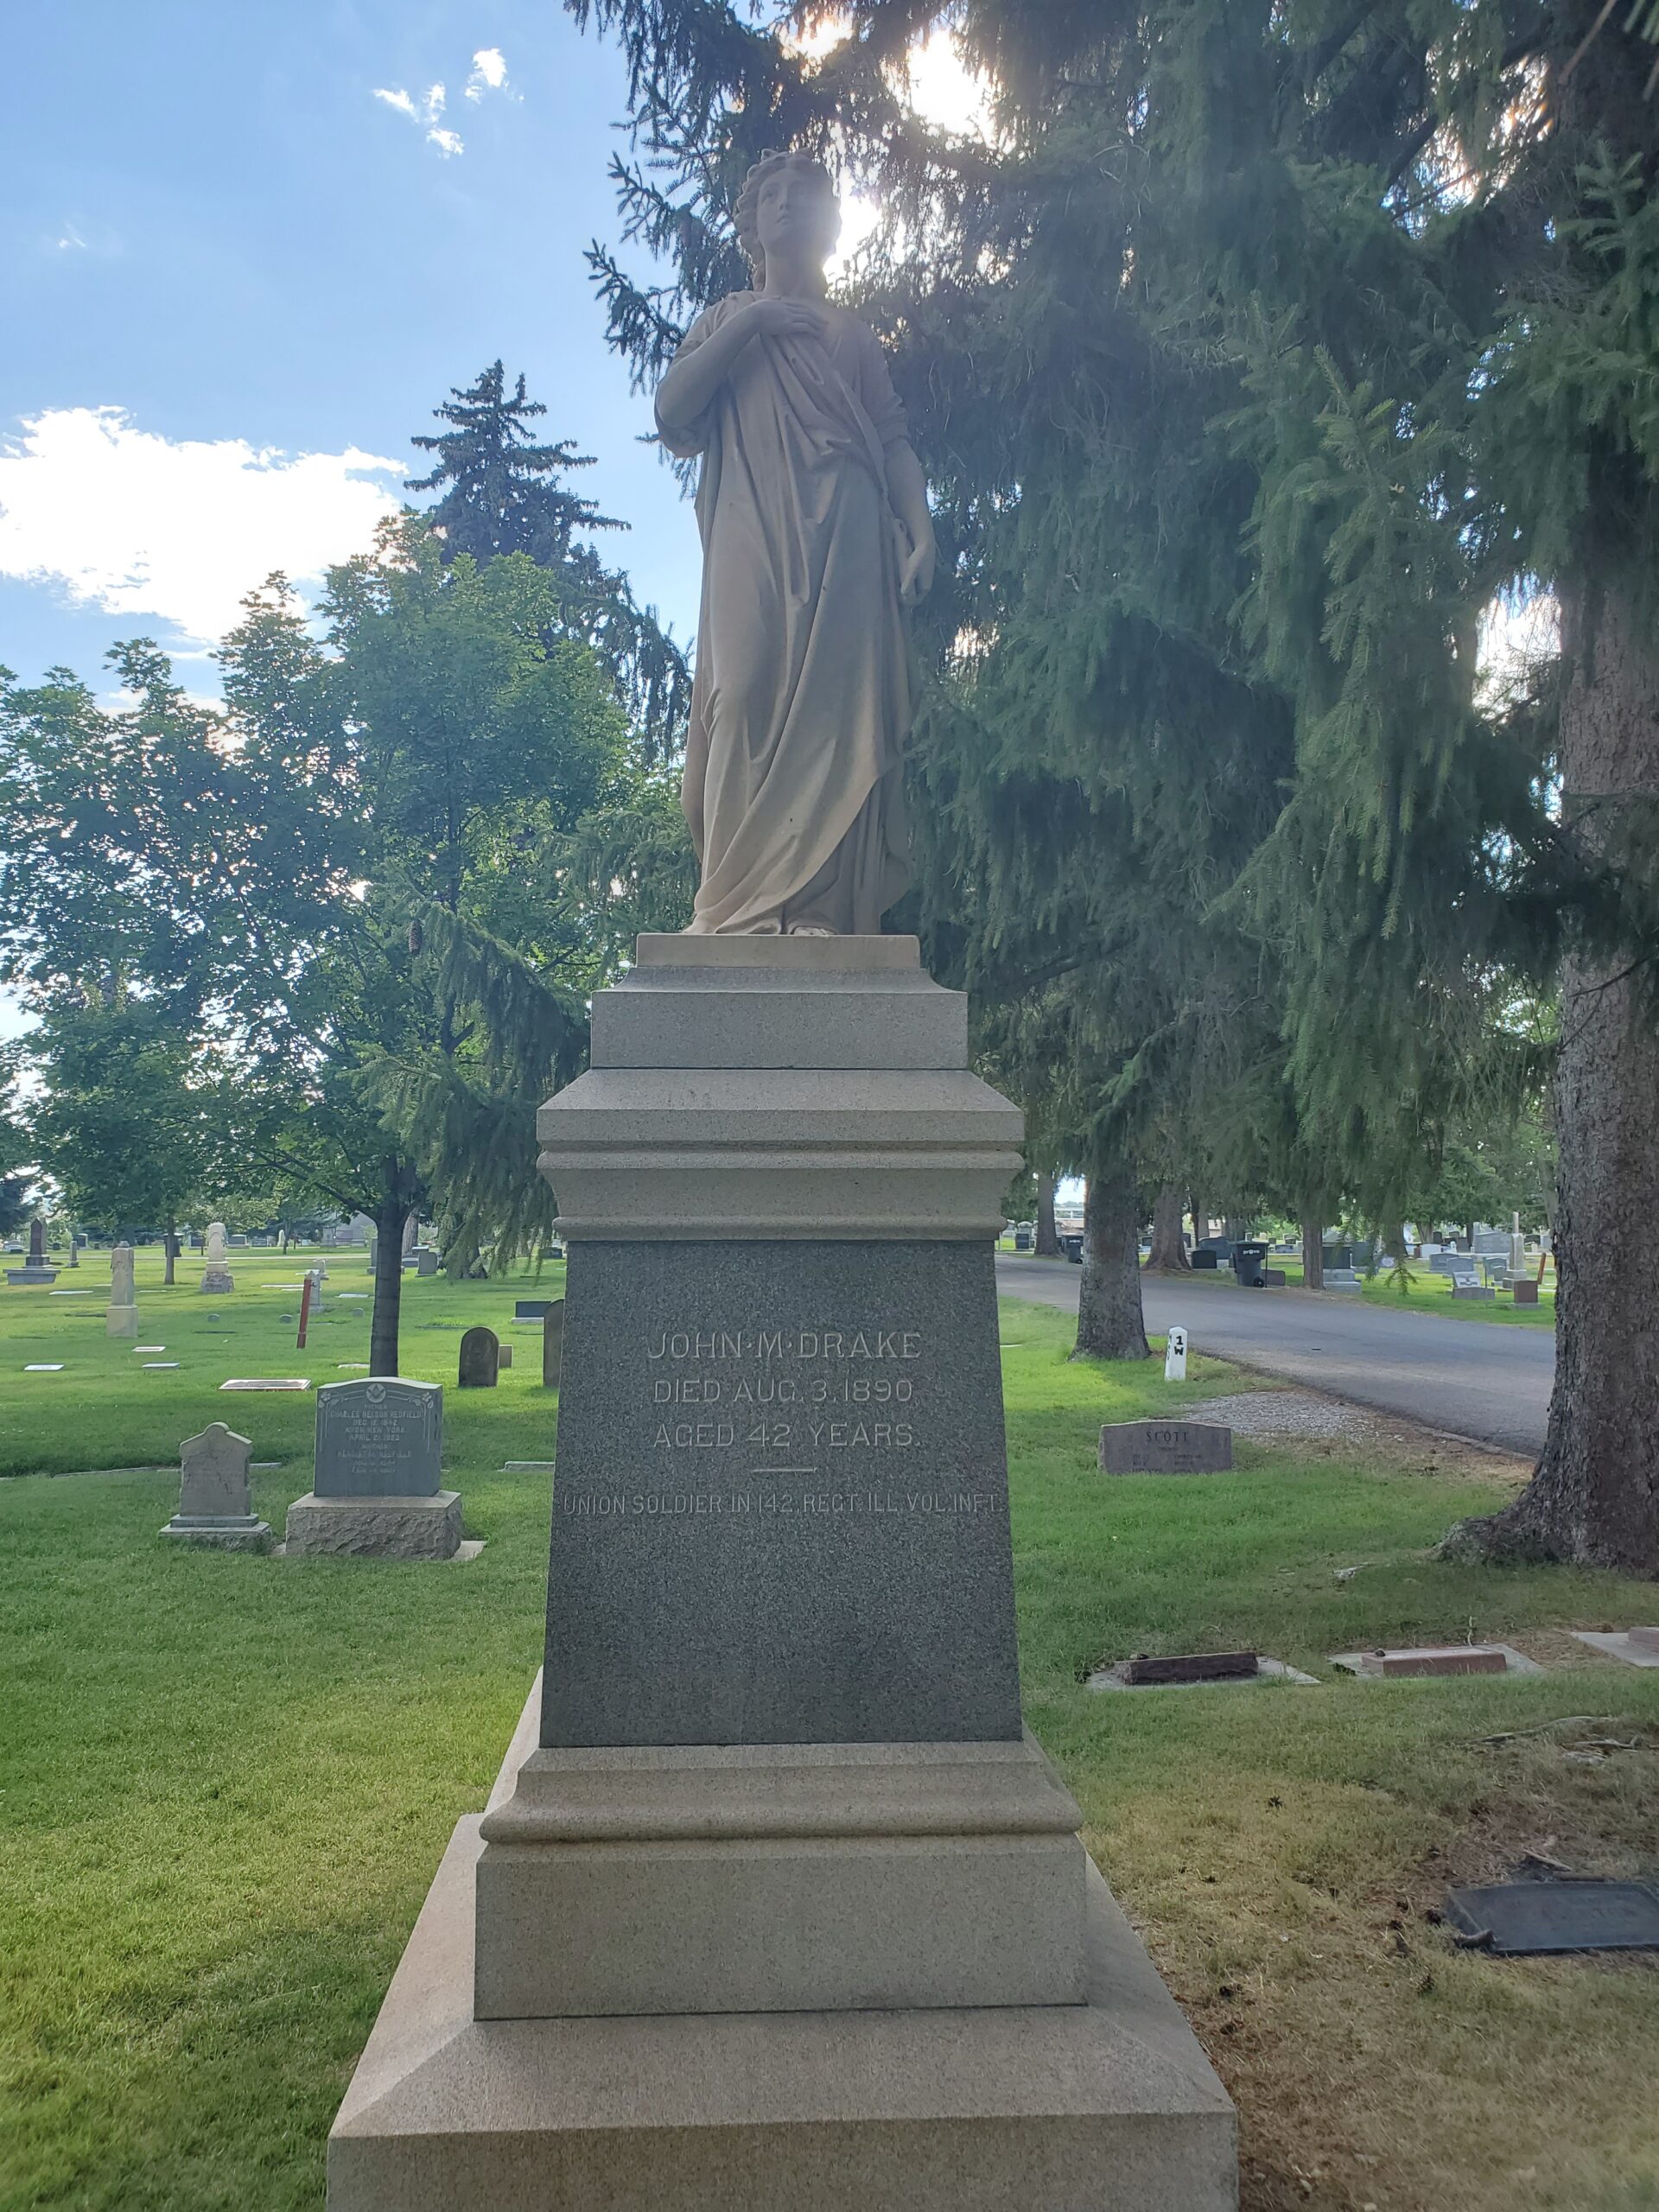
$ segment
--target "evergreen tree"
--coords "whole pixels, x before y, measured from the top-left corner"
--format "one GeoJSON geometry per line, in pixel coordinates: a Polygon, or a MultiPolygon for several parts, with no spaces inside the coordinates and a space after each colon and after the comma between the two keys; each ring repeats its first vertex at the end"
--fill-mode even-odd
{"type": "Polygon", "coordinates": [[[502,554],[524,554],[556,580],[558,629],[588,643],[613,678],[641,741],[652,756],[671,757],[682,742],[690,696],[686,658],[651,609],[639,607],[625,575],[607,568],[582,534],[626,528],[564,485],[566,473],[594,465],[569,442],[537,442],[530,426],[547,411],[543,403],[530,400],[522,373],[510,394],[499,359],[435,411],[449,428],[436,435],[417,435],[410,442],[435,457],[429,474],[410,481],[409,490],[440,493],[423,519],[441,537],[446,563],[465,555],[480,567],[502,554]]]}
{"type": "MultiPolygon", "coordinates": [[[[1636,1245],[1659,1209],[1659,1040],[1646,982],[1656,944],[1652,796],[1659,777],[1659,103],[1644,96],[1652,51],[1597,0],[1170,0],[1132,10],[1084,0],[854,0],[845,41],[817,63],[721,0],[567,0],[624,40],[646,162],[620,172],[627,229],[677,257],[676,286],[646,294],[600,257],[615,335],[649,373],[689,308],[729,283],[732,185],[765,145],[834,149],[893,224],[864,305],[887,327],[952,563],[928,637],[942,681],[917,733],[925,910],[984,983],[1069,961],[1070,1020],[1090,1062],[1088,1127],[1124,1154],[1135,1092],[1154,1104],[1197,979],[1230,1003],[1257,947],[1292,1108],[1287,1158],[1375,1220],[1394,1221],[1446,1132],[1487,1095],[1497,979],[1561,982],[1560,1354],[1548,1446],[1535,1484],[1514,1509],[1461,1541],[1659,1572],[1659,1435],[1630,1346],[1659,1332],[1659,1300],[1636,1245]],[[911,40],[945,24],[995,86],[999,135],[990,146],[929,134],[903,106],[892,73],[911,40]],[[1502,592],[1555,596],[1561,651],[1515,699],[1497,702],[1479,679],[1481,622],[1502,592]]],[[[1247,1024],[1211,1026],[1221,1065],[1253,1065],[1247,1024]]]]}

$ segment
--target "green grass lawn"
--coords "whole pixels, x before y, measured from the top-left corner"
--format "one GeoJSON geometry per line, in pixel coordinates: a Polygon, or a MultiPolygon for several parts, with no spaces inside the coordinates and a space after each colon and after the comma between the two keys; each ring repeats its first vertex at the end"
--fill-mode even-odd
{"type": "MultiPolygon", "coordinates": [[[[1654,1588],[1577,1572],[1445,1569],[1425,1553],[1449,1521],[1503,1496],[1503,1479],[1435,1441],[1389,1465],[1347,1446],[1242,1445],[1233,1477],[1108,1480],[1093,1468],[1097,1424],[1193,1401],[1241,1378],[1202,1357],[1186,1386],[1165,1386],[1160,1368],[1071,1364],[1067,1316],[1013,1302],[1002,1314],[1027,1710],[1084,1803],[1088,1839],[1241,2104],[1249,2212],[1634,2212],[1659,2205],[1659,1971],[1651,1961],[1498,1962],[1456,1951],[1429,1916],[1450,1878],[1489,1877],[1529,1847],[1590,1872],[1655,1870],[1659,1677],[1594,1661],[1562,1632],[1659,1614],[1654,1588]],[[1254,1645],[1327,1677],[1330,1650],[1470,1632],[1515,1640],[1551,1666],[1540,1679],[1191,1689],[1103,1697],[1082,1687],[1093,1665],[1135,1651],[1254,1645]]],[[[540,1656],[548,1478],[499,1472],[505,1459],[550,1457],[552,1400],[540,1389],[536,1330],[506,1328],[518,1283],[406,1282],[405,1372],[452,1384],[460,1328],[478,1319],[501,1327],[522,1361],[495,1391],[448,1395],[444,1459],[484,1554],[465,1567],[275,1560],[170,1548],[156,1534],[176,1502],[175,1473],[68,1474],[67,1470],[175,1460],[181,1436],[226,1416],[282,1467],[256,1478],[257,1504],[274,1525],[308,1483],[312,1398],[218,1396],[226,1373],[334,1375],[367,1344],[366,1308],[330,1303],[306,1356],[292,1351],[293,1293],[262,1292],[300,1264],[238,1252],[232,1297],[160,1292],[140,1256],[141,1342],[166,1342],[179,1374],[137,1374],[140,1356],[36,1292],[0,1299],[0,1424],[6,1465],[60,1470],[0,1487],[0,2212],[320,2212],[326,2132],[456,1816],[481,1804],[540,1656]],[[35,1357],[65,1359],[62,1376],[22,1376],[35,1357]]],[[[356,1287],[361,1257],[331,1259],[331,1290],[356,1287]]]]}

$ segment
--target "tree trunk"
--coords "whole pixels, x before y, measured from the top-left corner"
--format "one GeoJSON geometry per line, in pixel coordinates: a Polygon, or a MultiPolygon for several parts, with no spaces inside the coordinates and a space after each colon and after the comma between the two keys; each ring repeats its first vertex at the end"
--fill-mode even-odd
{"type": "Polygon", "coordinates": [[[1037,1178],[1037,1204],[1035,1243],[1035,1256],[1057,1259],[1059,1255],[1059,1247],[1055,1218],[1055,1197],[1056,1178],[1040,1173],[1037,1178]]]}
{"type": "MultiPolygon", "coordinates": [[[[1629,957],[1580,946],[1565,963],[1555,1104],[1558,1139],[1557,1363],[1542,1459],[1529,1488],[1499,1516],[1459,1524],[1445,1541],[1445,1555],[1560,1560],[1659,1576],[1659,1285],[1649,1261],[1652,1226],[1659,1213],[1659,1036],[1640,972],[1629,974],[1629,957]]],[[[1640,823],[1624,818],[1619,798],[1659,791],[1659,636],[1634,563],[1586,562],[1586,581],[1561,591],[1563,650],[1568,673],[1561,709],[1563,816],[1586,847],[1643,859],[1640,823]]]]}
{"type": "Polygon", "coordinates": [[[1120,1165],[1089,1175],[1086,1190],[1077,1336],[1073,1357],[1091,1356],[1117,1359],[1142,1359],[1148,1356],[1141,1303],[1138,1242],[1141,1217],[1135,1178],[1120,1165]]]}
{"type": "Polygon", "coordinates": [[[1161,1186],[1155,1201],[1150,1250],[1146,1265],[1149,1270],[1162,1272],[1190,1272],[1190,1263],[1182,1231],[1183,1198],[1179,1187],[1173,1184],[1161,1186]]]}
{"type": "Polygon", "coordinates": [[[399,1372],[399,1331],[403,1270],[402,1236],[409,1208],[406,1198],[400,1192],[384,1199],[375,1211],[376,1237],[373,1300],[370,1350],[370,1371],[374,1376],[396,1376],[399,1372]]]}
{"type": "Polygon", "coordinates": [[[1209,1233],[1209,1219],[1205,1203],[1196,1195],[1190,1198],[1193,1235],[1193,1247],[1195,1250],[1204,1243],[1209,1233]]]}
{"type": "Polygon", "coordinates": [[[164,1286],[173,1286],[175,1281],[175,1263],[180,1247],[175,1228],[170,1224],[164,1233],[164,1286]]]}
{"type": "Polygon", "coordinates": [[[1301,1225],[1304,1286],[1306,1289],[1322,1289],[1324,1286],[1323,1266],[1323,1214],[1303,1216],[1301,1225]]]}

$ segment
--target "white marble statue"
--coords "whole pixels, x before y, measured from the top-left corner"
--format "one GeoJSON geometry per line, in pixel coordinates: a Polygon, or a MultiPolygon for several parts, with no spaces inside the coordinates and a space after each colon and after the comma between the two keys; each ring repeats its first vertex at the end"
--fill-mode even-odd
{"type": "Polygon", "coordinates": [[[877,340],[866,323],[826,299],[824,264],[839,233],[840,207],[827,169],[803,155],[773,154],[752,170],[736,207],[737,230],[754,271],[754,289],[721,300],[694,323],[656,394],[658,428],[675,455],[702,457],[698,512],[704,555],[702,608],[683,800],[702,871],[691,931],[705,934],[873,934],[908,881],[900,760],[912,715],[905,609],[931,589],[937,556],[924,479],[877,340]]]}

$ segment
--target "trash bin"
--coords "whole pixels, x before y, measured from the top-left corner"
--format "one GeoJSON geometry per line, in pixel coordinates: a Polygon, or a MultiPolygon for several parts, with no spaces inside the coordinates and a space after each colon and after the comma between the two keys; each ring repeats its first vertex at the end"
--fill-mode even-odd
{"type": "Polygon", "coordinates": [[[1079,1234],[1063,1236],[1059,1241],[1065,1256],[1071,1263],[1082,1265],[1084,1237],[1079,1234]]]}
{"type": "Polygon", "coordinates": [[[1269,1248],[1266,1241],[1240,1240],[1235,1243],[1232,1250],[1232,1263],[1237,1281],[1242,1287],[1266,1287],[1266,1262],[1269,1248]]]}

